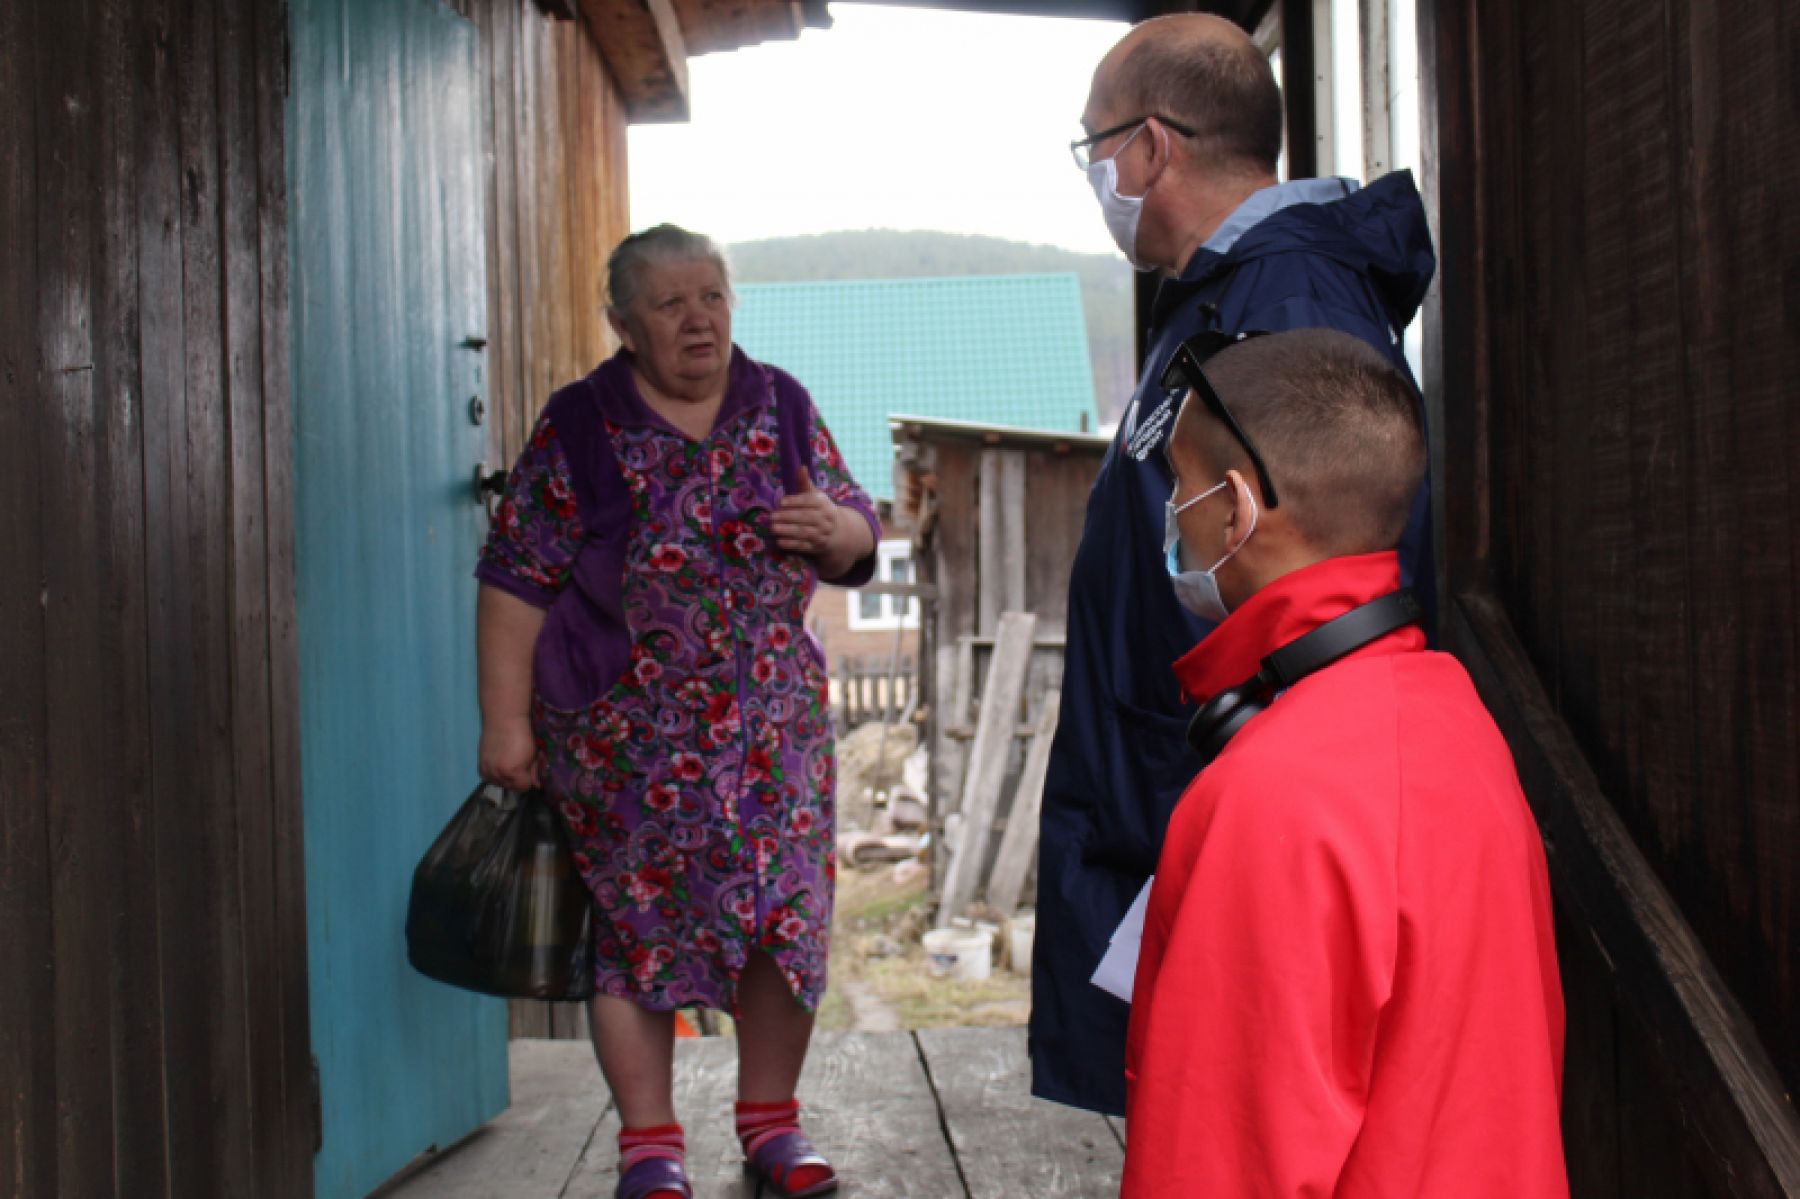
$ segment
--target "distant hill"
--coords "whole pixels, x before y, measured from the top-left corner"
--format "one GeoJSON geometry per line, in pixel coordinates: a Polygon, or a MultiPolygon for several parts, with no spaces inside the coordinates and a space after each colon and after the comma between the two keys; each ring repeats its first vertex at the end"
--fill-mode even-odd
{"type": "Polygon", "coordinates": [[[728,247],[735,278],[742,282],[779,282],[937,276],[1073,272],[1080,278],[1097,399],[1103,420],[1115,420],[1136,381],[1131,270],[1121,259],[984,236],[924,231],[864,230],[743,242],[728,247]]]}

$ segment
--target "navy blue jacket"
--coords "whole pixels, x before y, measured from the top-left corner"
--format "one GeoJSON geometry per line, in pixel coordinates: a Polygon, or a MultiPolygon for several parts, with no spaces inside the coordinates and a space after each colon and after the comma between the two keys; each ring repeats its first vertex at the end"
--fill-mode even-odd
{"type": "MultiPolygon", "coordinates": [[[[1210,630],[1176,602],[1161,552],[1165,504],[1173,485],[1163,451],[1180,397],[1163,393],[1158,381],[1178,342],[1206,328],[1230,331],[1330,327],[1358,335],[1406,370],[1400,335],[1417,311],[1436,266],[1425,215],[1410,174],[1398,171],[1357,192],[1347,180],[1302,180],[1253,195],[1155,298],[1149,351],[1138,387],[1093,486],[1071,580],[1063,700],[1042,806],[1030,1040],[1034,1095],[1121,1116],[1125,1110],[1124,1048],[1130,1007],[1088,982],[1114,931],[1139,889],[1154,871],[1169,815],[1201,765],[1185,741],[1188,717],[1171,666],[1210,630]]],[[[1426,492],[1421,491],[1402,548],[1402,571],[1421,593],[1431,592],[1426,492]]]]}

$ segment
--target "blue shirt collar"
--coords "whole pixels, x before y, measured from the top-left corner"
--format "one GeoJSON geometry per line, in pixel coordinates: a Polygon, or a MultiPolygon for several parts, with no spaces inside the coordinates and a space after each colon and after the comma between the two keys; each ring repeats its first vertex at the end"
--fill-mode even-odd
{"type": "Polygon", "coordinates": [[[1347,197],[1359,189],[1357,182],[1344,176],[1295,180],[1275,184],[1256,191],[1242,202],[1203,245],[1201,249],[1222,255],[1228,252],[1241,236],[1270,215],[1292,205],[1307,203],[1327,203],[1347,197]]]}

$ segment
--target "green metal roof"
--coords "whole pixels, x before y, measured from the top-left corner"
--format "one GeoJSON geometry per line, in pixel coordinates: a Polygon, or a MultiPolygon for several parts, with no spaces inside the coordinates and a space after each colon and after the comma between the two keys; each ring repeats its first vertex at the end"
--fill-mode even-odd
{"type": "Polygon", "coordinates": [[[893,444],[887,420],[893,414],[1068,432],[1097,429],[1098,421],[1078,276],[1058,274],[751,284],[738,286],[733,338],[752,357],[787,370],[808,388],[859,483],[873,496],[892,499],[893,444]]]}

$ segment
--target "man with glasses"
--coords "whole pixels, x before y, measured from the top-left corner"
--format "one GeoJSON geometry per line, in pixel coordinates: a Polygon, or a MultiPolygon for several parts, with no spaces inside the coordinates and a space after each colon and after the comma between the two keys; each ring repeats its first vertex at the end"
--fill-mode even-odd
{"type": "Polygon", "coordinates": [[[1426,467],[1423,427],[1411,381],[1366,342],[1334,330],[1303,329],[1226,344],[1202,334],[1177,351],[1170,379],[1185,396],[1166,453],[1175,483],[1167,506],[1168,574],[1183,607],[1221,605],[1230,616],[1173,667],[1180,689],[1198,704],[1189,738],[1208,760],[1173,812],[1146,905],[1128,1032],[1129,1128],[1122,1199],[1187,1199],[1194,1196],[1455,1196],[1459,1199],[1566,1199],[1559,1117],[1564,1021],[1545,853],[1506,744],[1457,659],[1429,650],[1395,550],[1426,467]]]}
{"type": "MultiPolygon", "coordinates": [[[[1170,812],[1201,764],[1184,737],[1188,716],[1170,666],[1226,614],[1222,603],[1202,618],[1178,604],[1166,570],[1162,520],[1173,482],[1164,453],[1182,394],[1162,385],[1177,346],[1199,333],[1329,327],[1360,337],[1406,373],[1400,334],[1416,313],[1436,265],[1424,214],[1409,174],[1393,174],[1361,190],[1348,179],[1277,180],[1282,143],[1282,100],[1268,62],[1242,30],[1217,17],[1185,13],[1138,24],[1108,53],[1095,72],[1073,156],[1095,190],[1108,230],[1133,266],[1163,276],[1151,311],[1147,361],[1090,496],[1085,529],[1071,576],[1063,704],[1042,807],[1031,1038],[1034,1095],[1116,1115],[1125,1112],[1124,1046],[1129,1005],[1090,981],[1111,940],[1155,866],[1170,812]]],[[[1402,569],[1431,609],[1424,489],[1419,490],[1401,549],[1402,569]]]]}

